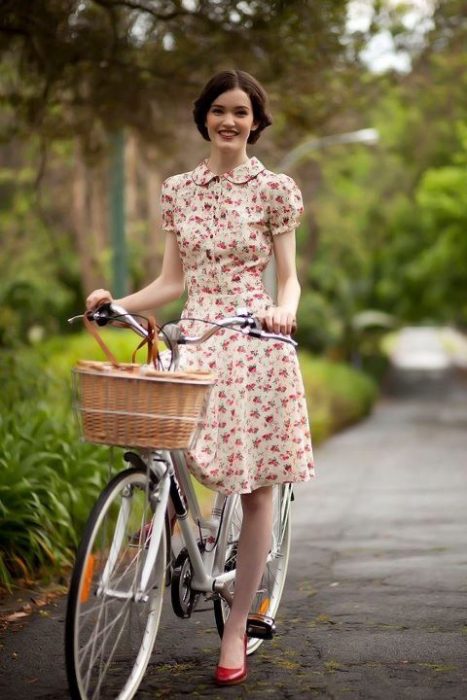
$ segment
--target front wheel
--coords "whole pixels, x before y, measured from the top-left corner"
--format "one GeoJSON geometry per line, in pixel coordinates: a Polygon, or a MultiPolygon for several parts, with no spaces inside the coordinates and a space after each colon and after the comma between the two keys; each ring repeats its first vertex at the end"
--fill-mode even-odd
{"type": "MultiPolygon", "coordinates": [[[[291,484],[273,486],[273,510],[271,547],[263,575],[251,608],[251,613],[257,613],[275,618],[281,599],[287,573],[291,537],[290,514],[290,505],[292,493],[292,488],[291,484]]],[[[242,520],[242,510],[241,501],[238,495],[228,497],[232,499],[231,508],[226,509],[226,513],[231,513],[223,524],[228,530],[224,571],[230,571],[236,568],[236,563],[238,544],[242,520]]],[[[221,598],[214,600],[214,610],[216,623],[219,634],[222,638],[225,623],[230,610],[229,605],[221,598]]],[[[251,637],[248,641],[247,653],[251,654],[256,651],[264,640],[251,637]]],[[[234,583],[230,592],[234,593],[234,583]]]]}
{"type": "Polygon", "coordinates": [[[166,502],[159,505],[156,496],[160,485],[152,481],[144,469],[132,468],[119,473],[103,491],[91,513],[77,556],[69,591],[65,630],[66,665],[71,697],[75,700],[94,700],[106,698],[131,699],[136,692],[149,662],[159,625],[165,584],[167,550],[165,518],[157,518],[162,524],[159,537],[155,531],[157,510],[166,506],[166,502]],[[155,559],[147,585],[141,589],[141,574],[149,552],[155,559]],[[154,545],[150,549],[151,537],[155,537],[154,545]]]}

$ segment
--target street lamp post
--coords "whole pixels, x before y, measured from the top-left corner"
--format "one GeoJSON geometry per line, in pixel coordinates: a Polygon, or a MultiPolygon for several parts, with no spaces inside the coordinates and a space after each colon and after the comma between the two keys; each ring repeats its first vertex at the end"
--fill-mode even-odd
{"type": "Polygon", "coordinates": [[[308,139],[294,148],[285,155],[279,165],[279,170],[285,172],[307,156],[311,151],[335,145],[358,143],[363,143],[369,145],[375,145],[379,140],[379,134],[377,130],[373,128],[367,128],[356,131],[331,135],[319,138],[308,139]]]}
{"type": "MultiPolygon", "coordinates": [[[[366,128],[355,131],[337,134],[316,138],[308,139],[291,150],[284,156],[277,167],[277,172],[286,173],[299,162],[305,159],[312,152],[319,149],[336,145],[358,143],[373,145],[379,142],[379,134],[377,130],[373,128],[366,128]]],[[[264,272],[263,279],[267,291],[274,300],[276,300],[277,289],[276,274],[276,269],[274,257],[272,257],[264,272]]]]}

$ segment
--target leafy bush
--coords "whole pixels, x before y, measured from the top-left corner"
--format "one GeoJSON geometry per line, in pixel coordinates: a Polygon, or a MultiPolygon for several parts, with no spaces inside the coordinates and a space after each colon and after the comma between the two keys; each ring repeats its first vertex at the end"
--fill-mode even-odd
{"type": "Polygon", "coordinates": [[[2,524],[0,535],[0,583],[7,587],[11,585],[13,577],[21,576],[27,579],[44,566],[50,569],[61,568],[71,562],[72,553],[77,542],[77,534],[81,529],[89,512],[89,508],[104,483],[105,470],[98,458],[101,451],[79,442],[70,422],[50,418],[46,410],[24,404],[7,416],[0,418],[0,439],[2,443],[2,453],[0,459],[0,509],[2,524]]]}
{"type": "MultiPolygon", "coordinates": [[[[84,331],[66,337],[56,336],[40,344],[36,349],[36,353],[41,359],[43,364],[49,367],[54,376],[68,379],[70,371],[79,359],[100,360],[106,360],[105,355],[92,335],[84,331]]],[[[106,328],[99,331],[102,338],[118,361],[130,362],[132,354],[138,345],[140,340],[131,330],[114,328],[106,328]]],[[[145,350],[141,349],[138,354],[137,361],[145,361],[145,350]]]]}
{"type": "MultiPolygon", "coordinates": [[[[56,192],[50,199],[54,200],[52,205],[47,195],[41,200],[35,187],[36,172],[29,164],[22,167],[0,167],[0,226],[2,233],[2,254],[0,258],[0,348],[15,348],[29,342],[32,336],[51,332],[57,333],[64,324],[70,309],[75,307],[81,294],[81,284],[77,257],[74,253],[73,241],[63,218],[58,219],[55,205],[60,199],[56,192]]],[[[21,159],[21,150],[16,143],[14,160],[21,159]]],[[[31,152],[24,158],[34,158],[31,152]]]]}
{"type": "Polygon", "coordinates": [[[336,363],[323,359],[315,358],[303,351],[300,355],[300,364],[303,376],[309,411],[314,445],[318,444],[335,432],[358,421],[369,413],[377,395],[377,387],[374,381],[364,374],[342,363],[336,363]]]}
{"type": "Polygon", "coordinates": [[[15,578],[28,578],[37,575],[38,570],[56,571],[69,564],[81,530],[90,508],[108,475],[106,467],[107,451],[80,442],[70,411],[63,412],[58,404],[44,398],[50,390],[49,376],[27,356],[0,357],[2,391],[0,399],[0,516],[2,523],[0,531],[0,586],[10,588],[15,578]]]}

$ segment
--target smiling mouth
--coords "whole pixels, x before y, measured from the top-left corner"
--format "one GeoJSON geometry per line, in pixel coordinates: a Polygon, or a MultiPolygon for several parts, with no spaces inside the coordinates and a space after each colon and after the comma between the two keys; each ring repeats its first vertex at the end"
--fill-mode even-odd
{"type": "Polygon", "coordinates": [[[218,134],[223,138],[232,138],[239,134],[237,133],[239,132],[227,131],[219,131],[218,134]]]}

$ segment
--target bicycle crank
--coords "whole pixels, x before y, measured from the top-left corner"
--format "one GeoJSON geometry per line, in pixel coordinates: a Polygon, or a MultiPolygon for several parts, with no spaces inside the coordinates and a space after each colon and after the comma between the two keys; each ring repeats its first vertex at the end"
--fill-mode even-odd
{"type": "Polygon", "coordinates": [[[178,555],[175,561],[172,574],[171,587],[171,600],[173,609],[176,615],[185,619],[190,617],[201,593],[193,591],[191,587],[191,582],[193,574],[191,564],[187,549],[183,548],[178,555]]]}

